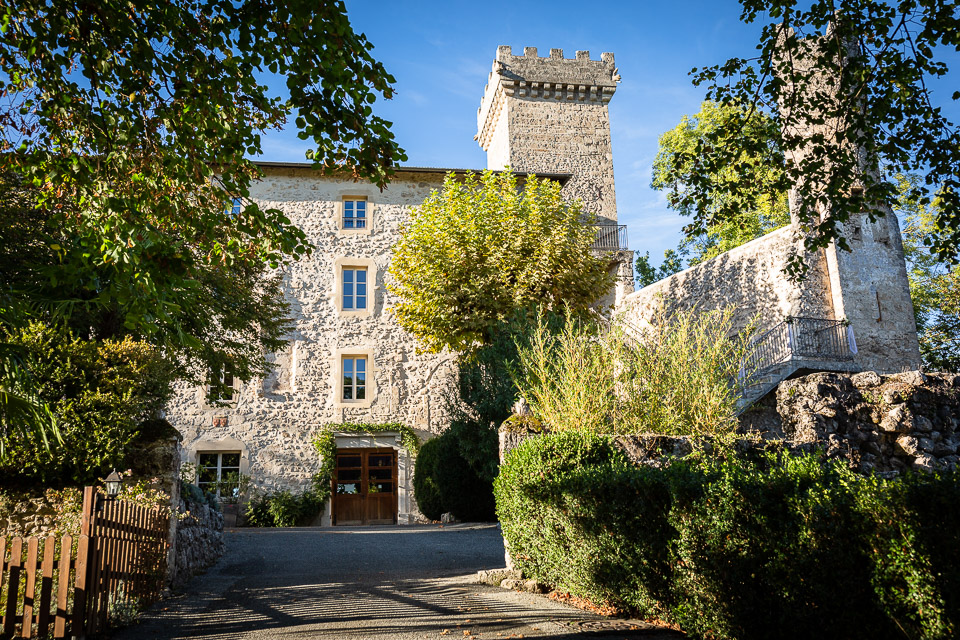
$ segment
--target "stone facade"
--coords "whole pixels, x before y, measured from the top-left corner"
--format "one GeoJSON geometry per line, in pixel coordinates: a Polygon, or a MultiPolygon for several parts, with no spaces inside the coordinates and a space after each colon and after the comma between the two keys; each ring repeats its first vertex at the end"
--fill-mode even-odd
{"type": "MultiPolygon", "coordinates": [[[[403,422],[428,438],[447,427],[443,401],[456,374],[453,354],[419,354],[415,339],[399,327],[389,312],[395,301],[384,285],[392,249],[411,209],[440,187],[447,169],[401,168],[385,190],[346,177],[324,176],[304,164],[263,162],[264,178],[252,186],[250,197],[264,207],[280,208],[316,248],[312,255],[284,268],[284,287],[294,323],[286,348],[266,357],[277,366],[269,378],[236,385],[230,405],[222,408],[207,403],[205,388],[181,387],[166,417],[183,434],[184,459],[195,463],[200,453],[240,453],[240,469],[261,489],[302,488],[321,464],[310,439],[321,428],[342,423],[403,422]],[[343,268],[366,268],[369,291],[366,311],[345,311],[341,299],[343,268]],[[367,393],[363,401],[342,401],[342,358],[352,356],[367,358],[367,393]],[[342,228],[345,200],[364,200],[368,223],[363,230],[342,228]]],[[[488,152],[492,169],[508,166],[521,175],[530,171],[562,182],[565,196],[580,198],[586,210],[599,214],[606,224],[617,222],[607,104],[618,81],[610,53],[598,63],[579,51],[576,60],[564,60],[556,49],[548,59],[537,58],[535,51],[513,58],[508,48],[499,48],[496,62],[504,73],[492,74],[481,108],[481,143],[488,152]]],[[[369,436],[337,431],[338,448],[387,446],[399,450],[399,523],[413,522],[420,516],[411,494],[413,460],[388,433],[369,436]]],[[[620,251],[611,265],[621,276],[619,284],[601,303],[609,305],[632,290],[632,253],[620,251]]],[[[330,523],[329,505],[323,523],[330,523]]]]}
{"type": "MultiPolygon", "coordinates": [[[[450,354],[418,354],[416,340],[398,326],[388,311],[394,300],[384,285],[391,250],[411,206],[418,204],[443,183],[443,171],[401,170],[385,190],[346,178],[323,177],[305,166],[263,164],[264,178],[252,186],[251,197],[263,206],[281,209],[316,248],[312,255],[286,267],[284,287],[292,307],[294,322],[286,350],[267,356],[277,367],[268,378],[235,386],[232,404],[220,408],[207,403],[205,388],[182,388],[168,410],[168,419],[181,431],[188,460],[195,461],[198,452],[241,452],[241,472],[252,477],[255,485],[265,489],[302,487],[321,464],[310,440],[325,424],[402,421],[428,437],[446,427],[443,400],[455,368],[450,354]],[[361,402],[343,402],[338,395],[341,359],[344,355],[365,355],[369,360],[367,397],[361,402]],[[341,304],[340,275],[344,266],[366,267],[368,275],[368,303],[366,311],[344,311],[341,304]],[[341,229],[341,208],[344,197],[366,197],[368,228],[364,231],[341,229]]],[[[401,522],[417,516],[413,504],[400,514],[401,522]]]]}

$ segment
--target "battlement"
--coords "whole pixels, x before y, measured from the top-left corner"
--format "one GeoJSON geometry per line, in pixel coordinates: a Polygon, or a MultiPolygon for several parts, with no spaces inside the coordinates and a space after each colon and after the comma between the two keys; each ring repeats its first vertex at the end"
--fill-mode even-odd
{"type": "Polygon", "coordinates": [[[525,47],[522,55],[514,55],[512,46],[501,44],[498,48],[478,112],[478,132],[476,138],[485,150],[489,150],[499,114],[505,98],[512,98],[577,103],[607,104],[615,93],[620,77],[615,66],[614,53],[603,52],[599,61],[590,59],[590,51],[577,51],[574,58],[564,58],[563,49],[550,49],[550,56],[539,56],[537,47],[525,47]]]}
{"type": "Polygon", "coordinates": [[[616,222],[616,213],[608,105],[620,80],[612,53],[602,53],[599,60],[592,60],[589,51],[577,51],[574,58],[564,58],[563,49],[551,49],[549,56],[540,57],[536,47],[525,47],[522,55],[514,55],[511,46],[499,46],[478,112],[478,132],[475,138],[487,154],[487,167],[493,169],[509,168],[530,173],[566,173],[572,176],[563,189],[564,198],[581,201],[585,210],[603,217],[608,225],[616,222]]]}

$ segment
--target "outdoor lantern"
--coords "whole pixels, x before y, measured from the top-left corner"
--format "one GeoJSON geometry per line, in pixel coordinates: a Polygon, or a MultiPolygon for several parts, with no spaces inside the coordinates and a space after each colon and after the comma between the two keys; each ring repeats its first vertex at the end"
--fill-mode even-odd
{"type": "Polygon", "coordinates": [[[114,469],[107,477],[105,480],[107,499],[113,499],[118,495],[120,488],[122,478],[114,469]]]}

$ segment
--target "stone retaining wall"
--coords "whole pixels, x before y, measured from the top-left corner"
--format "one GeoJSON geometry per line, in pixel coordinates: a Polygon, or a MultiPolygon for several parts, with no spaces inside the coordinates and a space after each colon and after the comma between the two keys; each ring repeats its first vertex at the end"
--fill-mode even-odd
{"type": "Polygon", "coordinates": [[[891,472],[910,468],[923,471],[955,470],[960,459],[960,376],[940,373],[932,374],[912,372],[881,376],[873,372],[854,374],[818,373],[783,382],[777,390],[775,409],[765,411],[771,419],[768,432],[798,443],[818,443],[831,453],[849,458],[855,468],[865,471],[891,472]]]}
{"type": "Polygon", "coordinates": [[[171,585],[176,588],[184,585],[191,577],[216,563],[226,550],[223,535],[223,515],[205,504],[190,503],[180,500],[180,514],[188,514],[177,522],[175,549],[171,585]]]}
{"type": "Polygon", "coordinates": [[[20,536],[24,537],[35,536],[41,537],[54,534],[58,535],[79,533],[82,502],[82,493],[79,489],[68,488],[61,490],[48,490],[24,493],[0,493],[0,536],[20,536]]]}

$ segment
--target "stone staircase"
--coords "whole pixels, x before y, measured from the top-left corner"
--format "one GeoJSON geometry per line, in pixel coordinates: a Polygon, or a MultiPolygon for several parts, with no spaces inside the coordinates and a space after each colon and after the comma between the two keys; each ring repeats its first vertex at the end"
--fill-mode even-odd
{"type": "Polygon", "coordinates": [[[786,319],[758,337],[753,343],[753,348],[744,365],[744,371],[752,372],[737,403],[737,416],[772,391],[782,382],[800,370],[810,373],[822,371],[850,372],[859,370],[854,361],[856,346],[852,331],[840,321],[826,319],[797,317],[786,319]]]}

